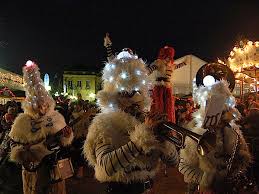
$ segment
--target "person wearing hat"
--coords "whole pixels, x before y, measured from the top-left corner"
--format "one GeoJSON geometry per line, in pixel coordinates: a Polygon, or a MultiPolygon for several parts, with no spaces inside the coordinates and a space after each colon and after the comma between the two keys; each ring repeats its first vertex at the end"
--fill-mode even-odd
{"type": "Polygon", "coordinates": [[[157,60],[156,60],[147,67],[152,81],[152,87],[153,85],[152,94],[152,98],[153,102],[152,104],[151,111],[157,111],[161,113],[165,113],[167,116],[167,120],[175,123],[175,117],[174,98],[172,92],[172,84],[171,79],[174,68],[174,59],[175,51],[173,47],[166,46],[162,48],[161,48],[158,55],[157,60]]]}
{"type": "Polygon", "coordinates": [[[251,162],[251,156],[245,140],[236,122],[240,115],[238,111],[235,107],[235,99],[230,92],[234,89],[235,81],[233,72],[226,66],[215,63],[203,65],[196,75],[196,80],[193,86],[193,98],[195,103],[201,107],[197,111],[193,113],[193,120],[186,126],[192,131],[201,135],[208,130],[216,135],[215,146],[207,153],[199,154],[197,150],[198,143],[187,137],[185,140],[185,146],[180,152],[180,157],[179,170],[184,176],[184,180],[188,185],[188,193],[192,193],[201,192],[217,194],[232,193],[240,193],[240,190],[244,191],[249,185],[244,176],[246,170],[251,162]]]}
{"type": "Polygon", "coordinates": [[[145,63],[135,55],[129,49],[125,49],[120,53],[111,61],[106,64],[103,70],[103,89],[97,93],[97,97],[98,103],[102,112],[95,116],[88,130],[88,134],[84,146],[84,155],[90,165],[94,167],[96,179],[106,185],[106,189],[103,193],[116,194],[140,194],[146,192],[152,188],[152,179],[158,171],[161,161],[174,165],[178,164],[178,154],[174,145],[163,141],[159,138],[157,131],[157,125],[164,121],[164,115],[158,114],[148,114],[151,103],[148,88],[149,82],[145,63]]]}
{"type": "Polygon", "coordinates": [[[11,148],[10,159],[18,164],[21,164],[23,168],[22,172],[23,188],[23,194],[49,194],[51,193],[56,194],[65,194],[65,183],[59,173],[60,172],[57,168],[57,153],[61,145],[62,147],[70,144],[73,138],[73,134],[71,128],[66,125],[64,118],[61,114],[54,110],[55,102],[44,86],[44,84],[41,78],[38,66],[33,61],[27,61],[26,65],[23,68],[23,76],[25,85],[24,85],[26,92],[26,98],[23,104],[24,113],[19,114],[16,118],[13,124],[9,135],[11,139],[11,148]]]}

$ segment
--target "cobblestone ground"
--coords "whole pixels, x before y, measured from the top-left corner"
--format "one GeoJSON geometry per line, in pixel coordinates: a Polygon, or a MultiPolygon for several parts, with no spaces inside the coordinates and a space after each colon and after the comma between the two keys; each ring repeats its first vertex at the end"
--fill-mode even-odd
{"type": "MultiPolygon", "coordinates": [[[[182,175],[174,168],[168,168],[167,172],[167,176],[165,176],[164,171],[165,170],[161,170],[159,174],[156,176],[154,186],[154,194],[184,194],[185,186],[182,175]]],[[[87,169],[85,173],[85,177],[81,179],[77,179],[73,178],[67,180],[67,194],[100,194],[100,193],[104,188],[104,186],[98,182],[98,181],[93,178],[93,173],[94,172],[89,169],[87,169]]]]}

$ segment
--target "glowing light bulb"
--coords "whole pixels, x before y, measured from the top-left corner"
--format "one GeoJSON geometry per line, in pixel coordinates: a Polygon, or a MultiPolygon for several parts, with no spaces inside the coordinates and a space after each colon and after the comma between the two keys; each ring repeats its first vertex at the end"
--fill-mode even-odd
{"type": "Polygon", "coordinates": [[[137,87],[134,88],[135,91],[139,91],[139,88],[137,87]]]}
{"type": "Polygon", "coordinates": [[[115,64],[111,64],[111,68],[114,69],[115,69],[116,65],[115,67],[115,64]]]}
{"type": "Polygon", "coordinates": [[[142,84],[145,85],[146,81],[144,80],[142,80],[142,84]]]}
{"type": "Polygon", "coordinates": [[[127,77],[127,73],[126,72],[122,72],[121,74],[121,78],[124,79],[128,78],[127,77]]]}
{"type": "Polygon", "coordinates": [[[252,41],[248,41],[248,43],[246,43],[250,46],[254,45],[253,44],[253,42],[252,41]]]}
{"type": "Polygon", "coordinates": [[[111,102],[109,105],[110,108],[113,108],[113,104],[111,102]]]}
{"type": "Polygon", "coordinates": [[[203,79],[203,83],[205,87],[206,85],[206,87],[214,85],[216,82],[215,78],[213,76],[209,75],[205,76],[203,79]]]}
{"type": "Polygon", "coordinates": [[[111,76],[109,79],[110,82],[112,82],[114,78],[111,76]]]}
{"type": "Polygon", "coordinates": [[[141,71],[140,70],[136,70],[136,74],[139,75],[141,75],[141,71]]]}
{"type": "Polygon", "coordinates": [[[123,91],[126,89],[123,87],[121,87],[120,90],[123,91]]]}
{"type": "Polygon", "coordinates": [[[29,59],[26,63],[26,66],[29,67],[33,65],[33,62],[30,60],[29,59]]]}

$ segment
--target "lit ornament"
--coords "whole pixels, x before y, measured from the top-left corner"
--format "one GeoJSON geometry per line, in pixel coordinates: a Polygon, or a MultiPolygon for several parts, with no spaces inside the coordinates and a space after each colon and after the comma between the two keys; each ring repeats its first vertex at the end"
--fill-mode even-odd
{"type": "Polygon", "coordinates": [[[112,82],[114,78],[112,76],[109,78],[109,82],[112,82]]]}
{"type": "Polygon", "coordinates": [[[126,72],[122,72],[120,76],[121,76],[122,79],[126,79],[127,77],[127,73],[126,72]]]}
{"type": "Polygon", "coordinates": [[[29,59],[26,63],[26,66],[29,67],[33,65],[33,62],[30,60],[29,59]]]}
{"type": "Polygon", "coordinates": [[[135,87],[134,89],[135,91],[139,91],[139,87],[135,87]]]}
{"type": "Polygon", "coordinates": [[[136,75],[141,75],[141,71],[140,70],[136,70],[136,75]]]}
{"type": "Polygon", "coordinates": [[[115,67],[115,64],[111,64],[111,68],[114,69],[115,69],[116,65],[115,67]]]}
{"type": "Polygon", "coordinates": [[[110,64],[109,64],[105,66],[105,69],[108,71],[112,70],[111,69],[110,64]]]}
{"type": "Polygon", "coordinates": [[[215,78],[213,76],[209,75],[208,75],[203,78],[203,82],[204,86],[208,86],[206,87],[214,85],[216,82],[215,78]]]}

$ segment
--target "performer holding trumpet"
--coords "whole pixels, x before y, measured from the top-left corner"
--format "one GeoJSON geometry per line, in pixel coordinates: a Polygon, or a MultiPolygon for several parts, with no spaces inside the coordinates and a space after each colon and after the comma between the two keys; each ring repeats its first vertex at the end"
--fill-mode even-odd
{"type": "MultiPolygon", "coordinates": [[[[199,70],[197,74],[193,92],[194,100],[200,107],[198,111],[193,114],[194,119],[189,125],[189,127],[194,133],[201,134],[208,130],[215,134],[215,146],[209,152],[205,153],[206,150],[199,149],[196,152],[197,142],[188,137],[185,140],[184,147],[180,152],[180,157],[179,170],[184,176],[184,180],[189,184],[188,193],[193,193],[199,191],[204,191],[210,193],[216,193],[220,194],[229,193],[239,193],[240,190],[244,188],[244,182],[242,182],[241,177],[251,161],[251,157],[247,145],[239,128],[235,123],[235,121],[238,117],[239,113],[235,108],[235,100],[231,93],[234,88],[234,76],[230,69],[226,66],[214,63],[205,65],[199,70]]],[[[210,135],[207,141],[213,140],[212,136],[210,135]]]]}
{"type": "Polygon", "coordinates": [[[113,60],[106,64],[103,73],[103,89],[96,95],[102,110],[93,120],[89,128],[87,137],[84,146],[84,154],[88,161],[95,169],[95,177],[101,182],[107,185],[105,193],[116,194],[138,194],[150,191],[152,186],[152,179],[159,169],[161,161],[173,165],[178,165],[178,154],[174,145],[160,139],[157,128],[158,124],[164,121],[163,115],[157,114],[146,115],[142,113],[149,110],[151,102],[148,92],[148,78],[145,63],[135,55],[129,49],[125,49],[116,56],[113,60]]]}

